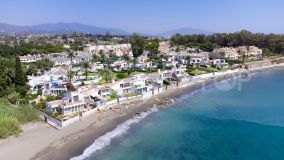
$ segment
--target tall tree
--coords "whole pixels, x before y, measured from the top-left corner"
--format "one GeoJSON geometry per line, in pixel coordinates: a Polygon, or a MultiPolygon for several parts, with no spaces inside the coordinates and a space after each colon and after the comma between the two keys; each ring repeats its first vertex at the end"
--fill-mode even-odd
{"type": "Polygon", "coordinates": [[[24,86],[26,85],[25,80],[25,75],[22,68],[21,62],[18,56],[15,61],[15,85],[18,86],[24,86]]]}
{"type": "Polygon", "coordinates": [[[72,82],[72,80],[75,74],[72,70],[68,70],[70,71],[67,71],[68,83],[71,84],[72,82]]]}
{"type": "Polygon", "coordinates": [[[71,68],[73,64],[73,58],[75,57],[75,53],[71,50],[68,50],[67,52],[71,62],[71,68]]]}
{"type": "Polygon", "coordinates": [[[103,50],[100,50],[99,52],[101,63],[103,63],[107,62],[107,58],[108,59],[106,54],[105,54],[103,50]]]}
{"type": "Polygon", "coordinates": [[[136,58],[140,56],[140,54],[141,56],[143,52],[145,47],[145,40],[138,34],[133,34],[133,36],[131,38],[130,42],[132,51],[134,58],[136,58]]]}
{"type": "Polygon", "coordinates": [[[125,53],[122,57],[127,63],[127,72],[129,76],[131,73],[131,68],[130,70],[131,66],[130,68],[131,58],[126,54],[125,53]]]}
{"type": "Polygon", "coordinates": [[[133,64],[134,70],[136,69],[137,59],[139,56],[143,54],[145,47],[145,40],[138,34],[133,34],[133,36],[132,36],[130,41],[131,45],[131,47],[134,59],[133,60],[133,64]]]}
{"type": "Polygon", "coordinates": [[[87,80],[88,78],[88,69],[91,68],[89,62],[84,62],[83,65],[84,73],[87,80]]]}
{"type": "Polygon", "coordinates": [[[111,82],[112,80],[112,73],[110,69],[109,70],[108,66],[104,66],[104,68],[99,70],[99,74],[103,77],[104,77],[105,81],[107,82],[111,82]]]}
{"type": "Polygon", "coordinates": [[[95,54],[92,55],[92,60],[93,62],[97,62],[101,61],[101,57],[99,55],[95,54]]]}
{"type": "Polygon", "coordinates": [[[26,94],[29,88],[28,87],[26,84],[26,75],[23,71],[21,63],[19,57],[17,57],[15,61],[15,87],[17,92],[20,93],[21,97],[24,97],[26,94]]]}
{"type": "Polygon", "coordinates": [[[75,88],[72,83],[72,80],[75,74],[71,69],[67,72],[68,81],[67,86],[68,91],[75,91],[75,88]]]}
{"type": "Polygon", "coordinates": [[[151,53],[153,55],[159,54],[158,53],[159,43],[159,39],[155,39],[151,40],[145,44],[145,49],[151,53]]]}

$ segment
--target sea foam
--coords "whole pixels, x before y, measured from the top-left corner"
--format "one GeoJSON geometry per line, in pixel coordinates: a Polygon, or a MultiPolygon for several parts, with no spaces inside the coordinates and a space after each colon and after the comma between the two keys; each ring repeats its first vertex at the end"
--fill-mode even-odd
{"type": "Polygon", "coordinates": [[[152,108],[151,110],[147,112],[143,112],[140,114],[130,119],[119,125],[113,130],[96,139],[93,144],[88,147],[84,150],[83,154],[80,155],[72,158],[69,160],[82,160],[88,157],[107,146],[111,144],[112,139],[122,136],[124,134],[126,134],[129,129],[130,129],[131,125],[139,123],[139,122],[150,114],[159,110],[155,108],[152,108]]]}

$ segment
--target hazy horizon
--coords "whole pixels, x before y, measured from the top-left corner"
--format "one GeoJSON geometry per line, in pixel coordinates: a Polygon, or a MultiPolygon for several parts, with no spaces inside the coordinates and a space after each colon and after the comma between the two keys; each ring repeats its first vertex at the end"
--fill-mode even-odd
{"type": "Polygon", "coordinates": [[[15,0],[0,0],[1,4],[0,9],[0,22],[13,25],[26,26],[47,23],[78,23],[100,27],[109,28],[116,28],[124,30],[128,32],[136,32],[150,34],[157,34],[165,31],[188,27],[213,32],[235,32],[244,29],[254,32],[273,33],[284,33],[284,24],[281,20],[284,11],[282,8],[284,5],[284,1],[278,0],[253,0],[249,1],[241,0],[234,1],[218,0],[213,1],[209,0],[203,0],[199,1],[195,0],[179,0],[178,2],[169,0],[159,0],[153,1],[147,0],[141,1],[121,0],[123,1],[107,0],[98,0],[90,2],[86,0],[77,1],[75,0],[63,0],[59,1],[53,0],[45,1],[29,0],[25,1],[15,0]]]}

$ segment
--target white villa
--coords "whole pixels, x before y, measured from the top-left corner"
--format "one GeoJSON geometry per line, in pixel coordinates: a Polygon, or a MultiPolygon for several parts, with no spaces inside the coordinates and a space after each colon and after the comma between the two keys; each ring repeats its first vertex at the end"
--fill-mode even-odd
{"type": "Polygon", "coordinates": [[[67,81],[67,71],[61,68],[52,68],[51,70],[44,73],[43,75],[35,77],[31,76],[28,77],[29,81],[28,83],[29,83],[31,93],[36,94],[39,89],[41,89],[43,90],[43,94],[52,94],[57,95],[63,92],[67,91],[66,87],[64,88],[60,85],[63,81],[67,81]]]}
{"type": "Polygon", "coordinates": [[[126,79],[121,80],[112,84],[109,84],[105,85],[115,90],[118,94],[118,95],[122,96],[126,96],[131,93],[135,93],[139,95],[142,95],[148,92],[151,88],[151,86],[149,86],[147,82],[148,76],[147,74],[139,74],[126,79]]]}
{"type": "Polygon", "coordinates": [[[26,56],[21,56],[19,57],[21,62],[24,63],[30,63],[35,62],[41,60],[42,60],[42,56],[40,55],[24,55],[26,56]]]}
{"type": "Polygon", "coordinates": [[[92,63],[91,66],[91,71],[95,72],[99,70],[104,68],[104,65],[102,63],[98,62],[94,63],[92,63]]]}
{"type": "Polygon", "coordinates": [[[111,64],[112,69],[115,71],[127,70],[127,69],[131,67],[131,64],[126,62],[127,61],[121,60],[117,61],[116,61],[111,64]]]}
{"type": "Polygon", "coordinates": [[[229,66],[227,62],[226,63],[225,59],[214,59],[210,61],[211,65],[218,67],[228,67],[229,66]]]}
{"type": "Polygon", "coordinates": [[[84,110],[85,100],[84,95],[81,94],[76,92],[72,92],[64,94],[64,97],[60,100],[53,101],[49,102],[46,103],[46,109],[51,112],[55,112],[56,110],[56,108],[60,108],[62,116],[63,115],[67,115],[82,111],[84,110]]]}
{"type": "Polygon", "coordinates": [[[209,57],[209,53],[205,52],[201,52],[203,53],[194,53],[190,54],[190,64],[192,65],[199,66],[203,65],[201,66],[206,66],[208,65],[209,57]]]}
{"type": "Polygon", "coordinates": [[[54,66],[68,65],[81,63],[82,62],[86,62],[91,60],[91,54],[78,52],[77,56],[76,54],[75,56],[72,60],[72,61],[71,63],[71,58],[65,53],[60,53],[50,54],[49,56],[49,60],[53,62],[54,64],[54,66]]]}

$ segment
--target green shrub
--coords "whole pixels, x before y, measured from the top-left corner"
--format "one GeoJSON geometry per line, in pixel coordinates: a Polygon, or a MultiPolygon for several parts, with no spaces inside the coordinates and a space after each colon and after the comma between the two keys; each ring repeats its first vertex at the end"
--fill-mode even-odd
{"type": "Polygon", "coordinates": [[[0,138],[5,138],[12,135],[18,135],[21,131],[20,126],[18,120],[14,117],[1,117],[0,120],[0,138]]]}
{"type": "Polygon", "coordinates": [[[130,97],[137,96],[137,93],[133,92],[130,92],[127,97],[130,97]]]}
{"type": "Polygon", "coordinates": [[[127,73],[117,73],[116,77],[119,79],[122,79],[127,78],[127,73]]]}
{"type": "Polygon", "coordinates": [[[113,91],[111,94],[111,98],[114,99],[118,98],[117,97],[117,92],[113,91]]]}
{"type": "Polygon", "coordinates": [[[36,121],[40,120],[39,119],[39,118],[37,114],[33,109],[26,106],[22,106],[18,108],[18,113],[19,111],[18,115],[17,119],[18,119],[20,123],[26,123],[36,121]]]}
{"type": "Polygon", "coordinates": [[[0,138],[5,138],[11,135],[14,135],[20,133],[21,129],[20,128],[20,124],[28,123],[29,122],[38,121],[39,119],[38,115],[37,115],[33,109],[26,106],[15,107],[8,103],[4,101],[0,101],[0,138]]]}
{"type": "Polygon", "coordinates": [[[48,102],[58,100],[58,97],[56,96],[47,96],[46,98],[46,102],[48,102]]]}
{"type": "MultiPolygon", "coordinates": [[[[8,99],[10,103],[15,104],[16,104],[17,100],[21,99],[21,97],[19,93],[13,92],[15,93],[12,93],[7,96],[7,101],[8,99]]],[[[3,103],[3,100],[2,101],[3,103]]]]}
{"type": "Polygon", "coordinates": [[[163,84],[166,85],[170,85],[170,81],[166,80],[163,80],[163,84]]]}

